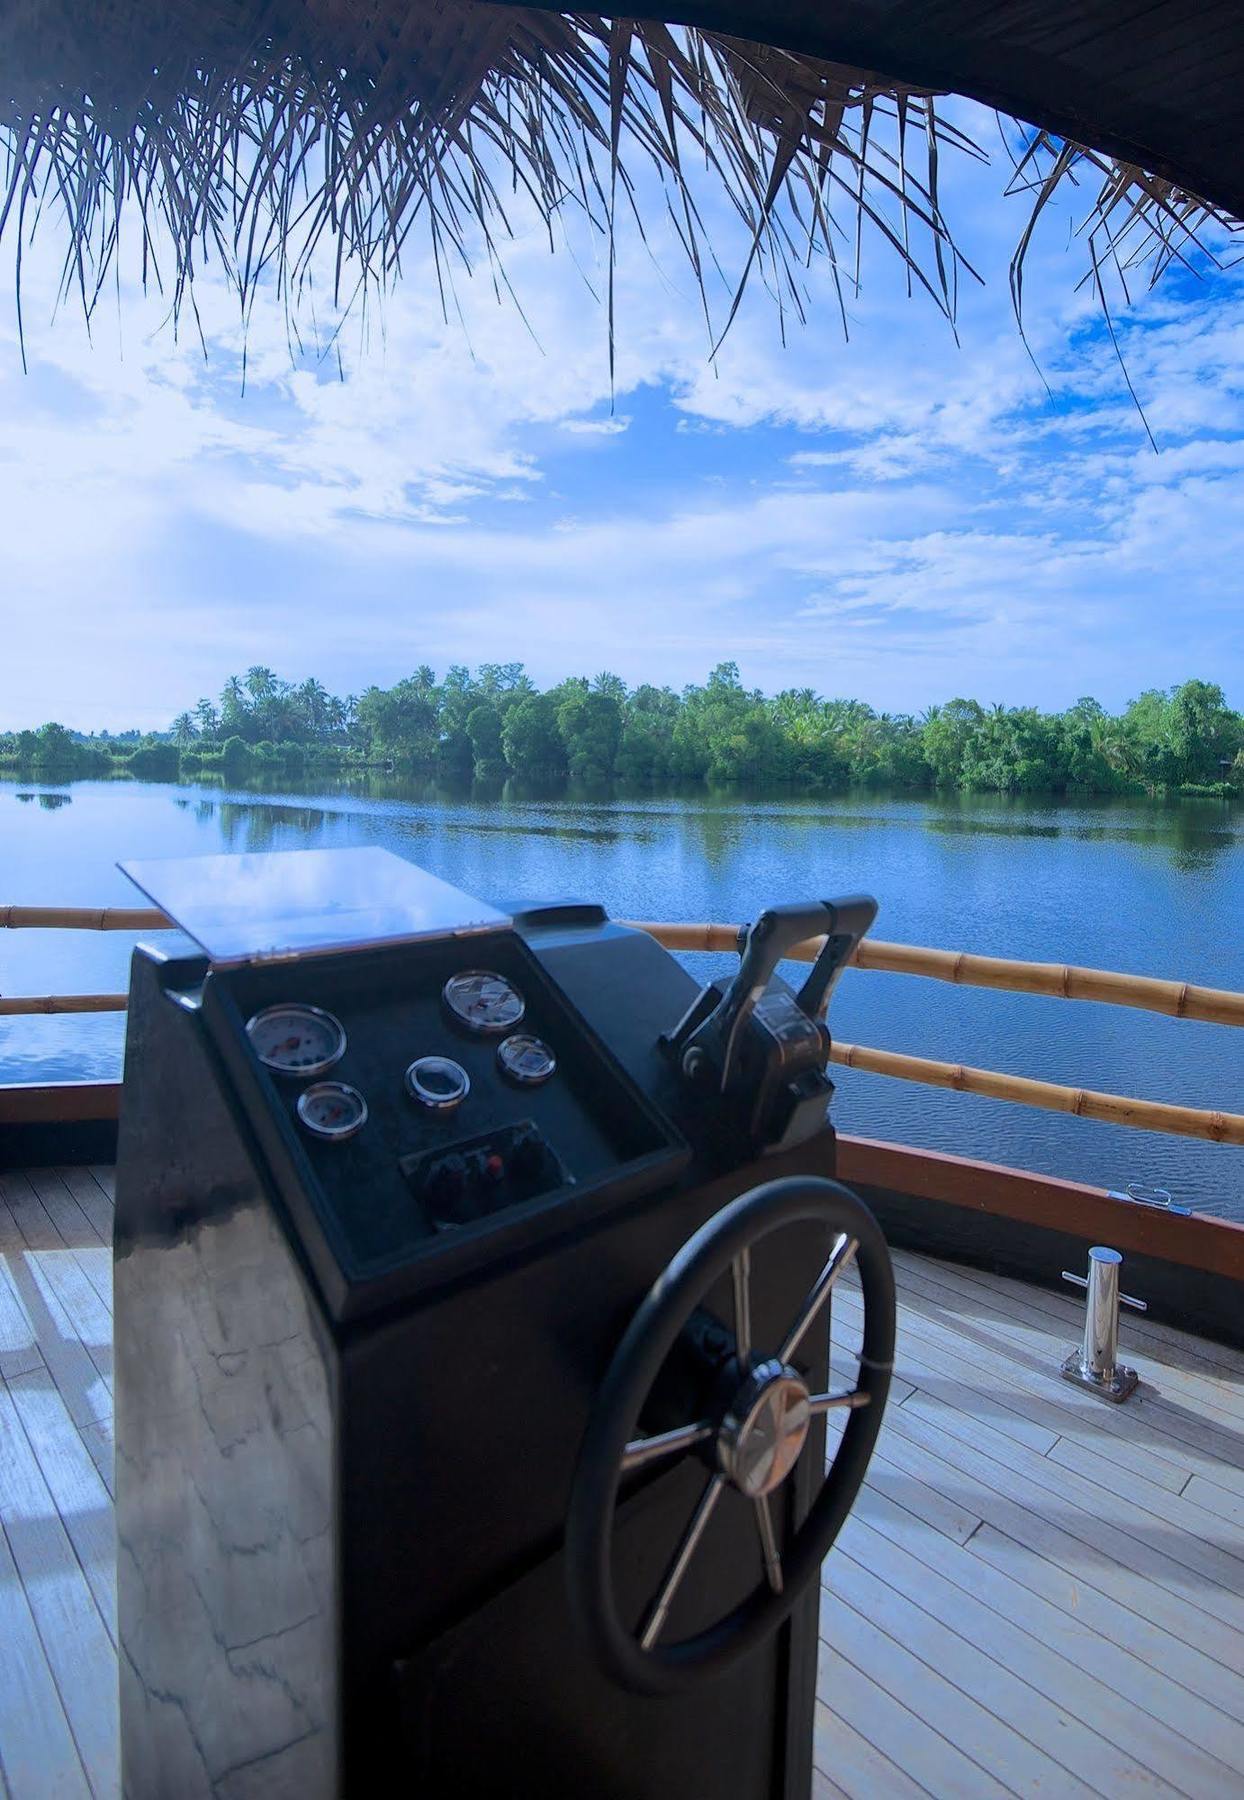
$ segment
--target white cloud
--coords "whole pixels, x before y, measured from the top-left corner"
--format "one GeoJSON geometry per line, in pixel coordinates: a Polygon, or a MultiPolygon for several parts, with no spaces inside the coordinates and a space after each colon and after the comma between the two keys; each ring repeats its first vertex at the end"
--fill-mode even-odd
{"type": "Polygon", "coordinates": [[[448,323],[425,259],[369,318],[349,321],[321,359],[294,356],[279,308],[256,306],[245,342],[230,295],[210,281],[198,293],[206,347],[160,328],[163,304],[127,291],[120,315],[98,319],[93,344],[70,313],[49,326],[52,265],[27,262],[27,335],[33,373],[20,375],[11,319],[0,323],[0,400],[10,427],[0,453],[1,722],[166,723],[168,714],[254,660],[347,689],[396,677],[417,662],[525,658],[542,679],[612,662],[629,678],[690,679],[729,656],[757,683],[854,687],[877,704],[918,707],[954,688],[1055,703],[1096,684],[1107,700],[1199,670],[1237,680],[1244,665],[1234,598],[1244,530],[1238,499],[1244,440],[1244,327],[1236,322],[1234,277],[1161,289],[1118,317],[1129,368],[1163,453],[1153,456],[1089,300],[1070,292],[1057,228],[1040,243],[1030,276],[1033,361],[1015,331],[1003,272],[1019,209],[995,206],[1001,176],[951,171],[966,233],[994,283],[964,296],[959,339],[875,252],[844,342],[826,281],[807,327],[781,340],[767,297],[757,288],[712,360],[699,302],[658,228],[649,251],[624,241],[617,286],[616,380],[610,390],[607,323],[571,258],[552,258],[538,233],[517,238],[506,265],[530,325],[484,281],[460,281],[448,323]]]}

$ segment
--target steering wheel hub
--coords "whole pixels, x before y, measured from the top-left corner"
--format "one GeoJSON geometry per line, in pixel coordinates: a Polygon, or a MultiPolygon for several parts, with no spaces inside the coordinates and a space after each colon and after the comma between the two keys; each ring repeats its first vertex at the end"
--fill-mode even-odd
{"type": "Polygon", "coordinates": [[[717,1455],[722,1474],[746,1497],[755,1500],[774,1491],[786,1478],[803,1449],[812,1418],[809,1389],[796,1372],[775,1359],[756,1366],[733,1399],[717,1435],[717,1455]]]}

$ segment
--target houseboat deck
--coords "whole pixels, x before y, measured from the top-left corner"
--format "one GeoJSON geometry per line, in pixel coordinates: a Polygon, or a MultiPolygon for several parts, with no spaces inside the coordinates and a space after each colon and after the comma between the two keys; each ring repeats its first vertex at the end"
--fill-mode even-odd
{"type": "MultiPolygon", "coordinates": [[[[900,1796],[1244,1794],[1244,1355],[1129,1314],[1123,1356],[1141,1372],[1141,1392],[1115,1409],[1061,1381],[1057,1365],[1081,1331],[1082,1307],[1074,1298],[899,1252],[900,1342],[891,1404],[864,1491],[825,1568],[816,1747],[817,1795],[900,1796]]],[[[112,1510],[111,1170],[46,1168],[0,1175],[0,1790],[14,1800],[117,1792],[115,1565],[112,1510]]],[[[843,1286],[835,1294],[834,1339],[845,1360],[860,1319],[858,1297],[843,1286]]]]}

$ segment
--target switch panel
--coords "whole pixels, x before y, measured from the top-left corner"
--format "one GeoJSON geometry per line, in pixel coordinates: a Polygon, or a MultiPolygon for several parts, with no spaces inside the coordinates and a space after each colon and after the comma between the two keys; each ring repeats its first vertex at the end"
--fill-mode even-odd
{"type": "Polygon", "coordinates": [[[574,1178],[533,1121],[524,1120],[445,1147],[400,1158],[399,1166],[408,1186],[439,1230],[444,1230],[476,1221],[573,1184],[574,1178]]]}

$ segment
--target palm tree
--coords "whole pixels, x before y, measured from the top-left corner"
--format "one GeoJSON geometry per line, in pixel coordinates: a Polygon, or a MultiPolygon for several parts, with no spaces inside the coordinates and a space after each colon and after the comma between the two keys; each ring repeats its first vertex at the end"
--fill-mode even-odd
{"type": "Polygon", "coordinates": [[[184,712],[173,721],[171,728],[173,742],[180,748],[186,748],[195,741],[197,733],[194,719],[189,712],[184,712]]]}
{"type": "Polygon", "coordinates": [[[325,687],[315,678],[308,678],[296,689],[295,698],[307,729],[314,738],[323,737],[328,729],[332,698],[325,687]]]}

